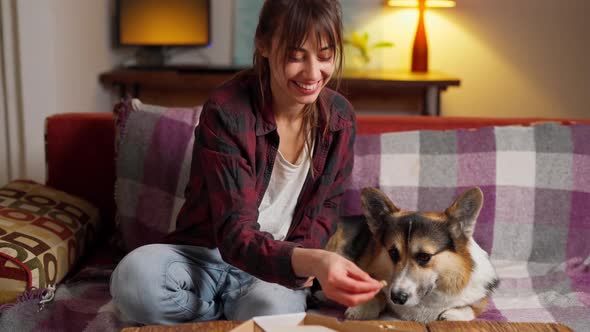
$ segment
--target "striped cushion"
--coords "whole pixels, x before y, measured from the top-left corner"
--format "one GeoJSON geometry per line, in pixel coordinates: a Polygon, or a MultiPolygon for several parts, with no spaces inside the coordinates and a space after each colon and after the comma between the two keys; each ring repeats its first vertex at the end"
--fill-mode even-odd
{"type": "Polygon", "coordinates": [[[131,250],[141,245],[158,242],[167,234],[174,229],[176,217],[184,201],[184,190],[188,182],[195,129],[202,107],[188,108],[168,108],[143,104],[137,99],[124,101],[116,107],[116,174],[115,199],[117,208],[116,217],[117,228],[121,247],[127,250],[131,250]]]}
{"type": "Polygon", "coordinates": [[[29,181],[14,181],[0,188],[0,303],[13,302],[20,293],[33,288],[43,288],[60,282],[84,252],[87,247],[91,246],[99,224],[99,214],[98,209],[86,201],[57,190],[29,181]]]}

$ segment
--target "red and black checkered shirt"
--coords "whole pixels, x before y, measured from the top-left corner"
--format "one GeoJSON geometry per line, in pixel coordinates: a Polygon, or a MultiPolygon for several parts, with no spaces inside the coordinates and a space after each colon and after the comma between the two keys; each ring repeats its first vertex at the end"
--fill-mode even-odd
{"type": "Polygon", "coordinates": [[[224,260],[228,263],[261,279],[293,288],[300,287],[306,279],[295,276],[291,263],[293,247],[322,248],[335,229],[340,201],[344,191],[344,182],[351,173],[353,164],[353,148],[356,131],[356,119],[351,105],[344,97],[327,87],[320,93],[320,126],[316,136],[313,157],[313,175],[309,172],[297,201],[292,222],[285,241],[274,240],[271,234],[261,231],[258,222],[258,207],[268,186],[279,145],[279,138],[271,103],[267,102],[262,106],[257,100],[257,81],[250,76],[228,82],[214,92],[205,104],[196,130],[190,177],[186,192],[186,201],[179,214],[177,221],[177,230],[168,237],[168,242],[218,248],[224,260]],[[330,113],[328,130],[324,133],[326,118],[323,114],[328,108],[330,113]]]}

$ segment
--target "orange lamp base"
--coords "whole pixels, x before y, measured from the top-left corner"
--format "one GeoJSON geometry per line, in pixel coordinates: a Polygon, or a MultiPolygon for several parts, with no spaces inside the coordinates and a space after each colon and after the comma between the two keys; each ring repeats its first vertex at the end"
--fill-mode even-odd
{"type": "Polygon", "coordinates": [[[428,72],[428,47],[426,31],[425,27],[424,18],[425,5],[423,0],[420,1],[419,14],[419,19],[414,41],[412,52],[412,56],[411,69],[412,72],[428,72]]]}

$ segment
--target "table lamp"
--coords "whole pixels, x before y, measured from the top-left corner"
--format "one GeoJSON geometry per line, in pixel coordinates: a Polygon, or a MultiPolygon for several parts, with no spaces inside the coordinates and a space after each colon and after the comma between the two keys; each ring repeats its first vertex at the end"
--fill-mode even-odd
{"type": "Polygon", "coordinates": [[[385,0],[387,5],[393,7],[404,7],[419,8],[419,18],[412,51],[411,71],[417,73],[423,73],[428,72],[428,45],[424,19],[425,8],[436,7],[450,8],[455,6],[455,1],[451,0],[385,0]]]}

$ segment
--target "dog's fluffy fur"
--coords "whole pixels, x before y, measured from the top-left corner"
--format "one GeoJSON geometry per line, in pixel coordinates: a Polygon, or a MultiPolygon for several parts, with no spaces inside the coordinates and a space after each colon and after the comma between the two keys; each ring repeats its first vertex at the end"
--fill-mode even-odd
{"type": "Polygon", "coordinates": [[[435,320],[472,320],[486,308],[488,298],[498,284],[498,278],[486,252],[472,238],[474,227],[483,203],[483,194],[479,188],[475,187],[462,193],[449,208],[441,212],[422,212],[404,211],[395,206],[385,194],[375,188],[365,188],[360,195],[364,217],[343,219],[336,232],[331,238],[326,248],[350,259],[377,280],[385,280],[388,284],[374,299],[355,307],[348,308],[345,313],[346,319],[375,319],[388,308],[400,319],[427,322],[435,320]]]}

